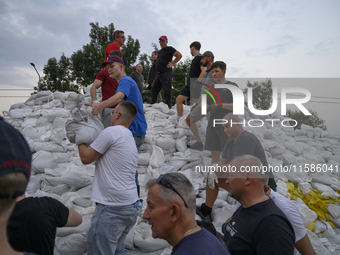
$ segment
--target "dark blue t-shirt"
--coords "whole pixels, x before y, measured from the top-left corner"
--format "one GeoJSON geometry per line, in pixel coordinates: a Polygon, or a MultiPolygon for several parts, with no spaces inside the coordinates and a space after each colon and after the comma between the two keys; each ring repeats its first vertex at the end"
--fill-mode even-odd
{"type": "Polygon", "coordinates": [[[119,81],[119,84],[116,92],[121,92],[126,96],[122,99],[125,101],[130,101],[134,103],[136,105],[137,109],[137,114],[134,120],[130,126],[129,129],[132,133],[134,137],[138,136],[142,136],[146,134],[147,124],[145,118],[143,107],[143,102],[141,94],[136,83],[131,77],[125,76],[119,81]]]}
{"type": "Polygon", "coordinates": [[[219,240],[211,233],[203,228],[201,230],[190,235],[186,236],[177,243],[173,249],[171,255],[224,255],[228,255],[228,253],[219,240]]]}
{"type": "Polygon", "coordinates": [[[242,254],[246,255],[255,254],[280,254],[284,255],[293,254],[294,250],[295,236],[292,225],[283,213],[270,198],[265,201],[246,208],[240,207],[236,210],[231,219],[227,224],[224,239],[231,254],[242,254]]]}

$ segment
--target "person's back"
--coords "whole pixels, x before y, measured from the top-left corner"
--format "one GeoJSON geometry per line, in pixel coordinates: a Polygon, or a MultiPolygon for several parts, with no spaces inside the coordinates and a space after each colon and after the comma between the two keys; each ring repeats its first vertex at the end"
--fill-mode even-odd
{"type": "Polygon", "coordinates": [[[7,230],[9,242],[14,249],[20,251],[27,251],[34,252],[38,254],[53,254],[54,245],[57,227],[63,227],[68,223],[69,209],[60,202],[50,197],[28,197],[17,202],[9,220],[7,230]]]}

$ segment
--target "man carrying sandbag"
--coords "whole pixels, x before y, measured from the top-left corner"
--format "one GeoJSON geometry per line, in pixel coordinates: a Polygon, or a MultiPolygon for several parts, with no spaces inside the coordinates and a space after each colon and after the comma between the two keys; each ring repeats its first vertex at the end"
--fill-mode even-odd
{"type": "Polygon", "coordinates": [[[125,249],[125,240],[129,231],[135,224],[137,217],[137,204],[138,196],[135,183],[135,175],[138,163],[138,153],[132,133],[128,128],[136,117],[137,113],[137,108],[134,103],[127,101],[122,101],[114,110],[111,121],[112,126],[107,128],[101,132],[94,142],[88,148],[84,143],[78,146],[80,158],[83,164],[90,164],[96,160],[95,174],[92,191],[91,200],[96,202],[96,208],[92,217],[91,224],[88,235],[88,247],[87,254],[119,254],[128,253],[125,249]]]}

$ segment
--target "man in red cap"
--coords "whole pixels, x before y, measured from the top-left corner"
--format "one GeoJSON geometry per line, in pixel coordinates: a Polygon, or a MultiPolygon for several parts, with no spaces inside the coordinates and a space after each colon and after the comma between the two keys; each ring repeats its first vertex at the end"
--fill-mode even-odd
{"type": "Polygon", "coordinates": [[[157,75],[156,75],[154,83],[152,87],[152,99],[151,104],[156,103],[158,95],[162,88],[164,92],[165,96],[165,103],[171,108],[172,86],[172,78],[173,74],[172,71],[172,67],[182,58],[182,54],[174,48],[170,46],[167,46],[168,41],[167,37],[163,35],[159,38],[159,42],[161,47],[161,49],[158,53],[156,64],[156,71],[157,75]],[[172,61],[174,55],[175,59],[172,61]]]}

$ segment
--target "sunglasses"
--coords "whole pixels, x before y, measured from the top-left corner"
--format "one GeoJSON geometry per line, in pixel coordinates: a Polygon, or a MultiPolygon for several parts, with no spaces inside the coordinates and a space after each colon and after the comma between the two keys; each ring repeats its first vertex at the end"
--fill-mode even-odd
{"type": "Polygon", "coordinates": [[[167,179],[166,176],[162,175],[160,175],[156,181],[156,183],[165,187],[172,190],[173,191],[178,194],[183,201],[185,205],[186,208],[188,208],[187,204],[184,199],[180,194],[172,185],[167,179]]]}

